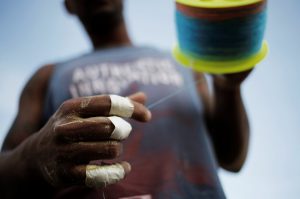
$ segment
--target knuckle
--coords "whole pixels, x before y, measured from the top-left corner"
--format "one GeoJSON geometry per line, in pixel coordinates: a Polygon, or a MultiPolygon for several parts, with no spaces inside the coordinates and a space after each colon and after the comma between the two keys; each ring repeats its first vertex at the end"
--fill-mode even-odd
{"type": "Polygon", "coordinates": [[[64,141],[68,140],[68,134],[70,133],[67,133],[73,129],[70,129],[69,125],[65,123],[57,122],[54,125],[53,130],[53,134],[56,140],[59,141],[64,141]]]}
{"type": "Polygon", "coordinates": [[[119,156],[120,156],[121,152],[121,144],[116,142],[109,142],[106,144],[105,151],[106,153],[109,158],[115,158],[119,156]]]}
{"type": "Polygon", "coordinates": [[[84,109],[88,107],[92,99],[92,97],[83,97],[79,99],[80,101],[80,109],[84,109]]]}
{"type": "Polygon", "coordinates": [[[77,103],[75,102],[79,99],[69,99],[65,101],[64,101],[59,108],[59,110],[63,113],[68,113],[72,112],[72,109],[74,109],[74,105],[77,103]]]}
{"type": "Polygon", "coordinates": [[[55,135],[58,135],[62,133],[64,128],[63,128],[62,124],[61,126],[58,122],[56,122],[53,127],[53,133],[54,131],[55,135]]]}

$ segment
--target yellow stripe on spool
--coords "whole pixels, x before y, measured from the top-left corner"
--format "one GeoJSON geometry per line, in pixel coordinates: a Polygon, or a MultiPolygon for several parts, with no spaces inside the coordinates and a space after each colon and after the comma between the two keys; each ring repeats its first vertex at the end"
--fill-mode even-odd
{"type": "Polygon", "coordinates": [[[212,8],[227,8],[244,6],[253,4],[264,1],[265,0],[176,0],[176,2],[181,4],[193,7],[212,8]]]}
{"type": "Polygon", "coordinates": [[[266,41],[264,41],[261,50],[256,54],[248,58],[244,59],[229,61],[212,61],[200,59],[189,55],[182,52],[181,51],[178,45],[173,48],[173,52],[172,53],[175,60],[184,66],[189,67],[196,71],[205,72],[213,74],[224,74],[241,72],[256,67],[254,66],[260,62],[260,61],[264,59],[268,52],[268,46],[266,41]]]}

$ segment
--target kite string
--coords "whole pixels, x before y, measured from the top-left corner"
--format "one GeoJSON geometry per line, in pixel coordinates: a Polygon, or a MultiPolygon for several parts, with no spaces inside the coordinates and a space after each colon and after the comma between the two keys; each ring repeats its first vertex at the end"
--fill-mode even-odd
{"type": "Polygon", "coordinates": [[[154,102],[147,106],[148,109],[150,110],[163,103],[174,97],[179,94],[183,91],[190,88],[192,86],[199,84],[201,82],[203,82],[203,78],[199,78],[201,79],[196,80],[191,83],[189,83],[176,91],[160,99],[155,102],[154,102]]]}

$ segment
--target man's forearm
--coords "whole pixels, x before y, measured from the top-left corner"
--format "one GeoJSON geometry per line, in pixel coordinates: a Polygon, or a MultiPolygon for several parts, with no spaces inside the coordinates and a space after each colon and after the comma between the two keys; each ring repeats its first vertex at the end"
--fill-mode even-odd
{"type": "Polygon", "coordinates": [[[247,152],[248,147],[249,133],[249,127],[248,120],[244,106],[242,101],[241,92],[240,86],[230,86],[222,84],[218,82],[214,81],[214,96],[209,117],[209,126],[211,135],[215,148],[216,152],[220,165],[224,168],[232,171],[236,171],[240,170],[245,160],[247,152]]]}

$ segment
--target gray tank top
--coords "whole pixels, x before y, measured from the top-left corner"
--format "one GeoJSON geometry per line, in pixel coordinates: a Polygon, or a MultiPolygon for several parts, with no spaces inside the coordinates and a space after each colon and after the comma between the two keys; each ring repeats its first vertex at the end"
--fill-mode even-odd
{"type": "Polygon", "coordinates": [[[56,198],[99,198],[103,191],[107,198],[148,198],[174,199],[185,198],[210,199],[214,198],[218,199],[225,198],[217,173],[217,166],[203,117],[203,106],[195,88],[193,75],[191,70],[178,65],[167,53],[148,47],[124,47],[112,49],[99,50],[72,60],[56,65],[54,73],[49,86],[44,115],[45,121],[51,116],[64,100],[76,97],[104,94],[114,94],[126,96],[142,90],[148,97],[148,105],[153,103],[189,85],[187,89],[184,89],[172,98],[158,105],[151,110],[153,117],[149,123],[144,124],[130,120],[133,130],[130,136],[124,143],[124,150],[122,155],[119,159],[127,161],[132,164],[132,172],[122,181],[114,185],[109,186],[103,190],[99,189],[90,189],[83,187],[72,187],[58,191],[56,198]]]}

